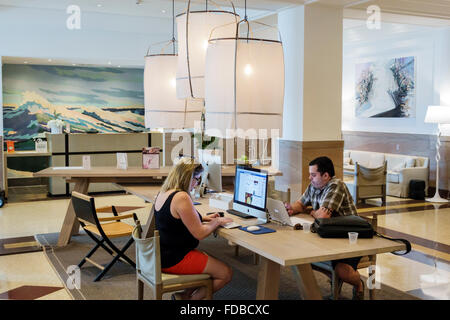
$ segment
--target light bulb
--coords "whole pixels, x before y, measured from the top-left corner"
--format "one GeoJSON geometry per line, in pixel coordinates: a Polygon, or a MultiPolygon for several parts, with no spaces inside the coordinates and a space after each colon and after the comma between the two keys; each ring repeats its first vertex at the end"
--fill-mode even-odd
{"type": "Polygon", "coordinates": [[[248,65],[245,65],[244,69],[244,73],[248,76],[250,76],[253,72],[252,66],[250,64],[246,64],[248,65]]]}

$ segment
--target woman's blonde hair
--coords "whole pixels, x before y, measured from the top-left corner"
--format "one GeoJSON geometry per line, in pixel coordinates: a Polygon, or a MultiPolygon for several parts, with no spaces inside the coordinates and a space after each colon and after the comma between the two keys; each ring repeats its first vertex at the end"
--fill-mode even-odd
{"type": "Polygon", "coordinates": [[[192,177],[199,174],[203,172],[203,168],[201,164],[195,163],[194,159],[187,157],[182,157],[169,173],[164,183],[161,188],[161,192],[165,192],[172,189],[184,191],[188,193],[190,186],[192,177]]]}

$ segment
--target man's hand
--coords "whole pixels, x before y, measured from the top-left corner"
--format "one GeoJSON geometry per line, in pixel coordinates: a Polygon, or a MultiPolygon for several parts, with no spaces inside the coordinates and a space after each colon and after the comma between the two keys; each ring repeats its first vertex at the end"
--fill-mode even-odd
{"type": "Polygon", "coordinates": [[[291,204],[289,203],[285,203],[284,206],[285,204],[285,208],[286,208],[289,215],[293,215],[294,213],[294,211],[291,204]]]}
{"type": "Polygon", "coordinates": [[[331,210],[327,208],[323,207],[320,207],[319,209],[315,211],[311,211],[311,216],[317,219],[318,218],[330,218],[331,216],[331,210]]]}

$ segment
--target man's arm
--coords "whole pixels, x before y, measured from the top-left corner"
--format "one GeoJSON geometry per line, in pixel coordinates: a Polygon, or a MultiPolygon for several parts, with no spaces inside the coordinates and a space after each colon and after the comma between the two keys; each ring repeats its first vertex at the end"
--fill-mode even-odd
{"type": "Polygon", "coordinates": [[[315,218],[330,218],[332,214],[332,210],[328,209],[330,208],[320,207],[319,209],[315,211],[311,211],[310,215],[315,218]]]}

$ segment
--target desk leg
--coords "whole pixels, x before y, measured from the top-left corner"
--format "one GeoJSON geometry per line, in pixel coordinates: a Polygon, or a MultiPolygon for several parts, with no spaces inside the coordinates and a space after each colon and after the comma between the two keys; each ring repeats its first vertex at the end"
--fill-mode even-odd
{"type": "MultiPolygon", "coordinates": [[[[79,230],[79,223],[75,215],[71,200],[70,200],[69,204],[59,236],[57,246],[63,246],[67,245],[70,241],[71,235],[78,234],[79,230]]],[[[83,194],[87,194],[88,189],[89,185],[89,179],[88,178],[84,179],[75,179],[75,184],[74,191],[76,191],[83,194]]]]}
{"type": "Polygon", "coordinates": [[[322,297],[312,269],[311,264],[304,264],[300,265],[297,265],[298,274],[300,278],[298,283],[301,287],[300,289],[303,294],[304,299],[309,300],[322,300],[322,297]]]}
{"type": "Polygon", "coordinates": [[[261,256],[260,259],[260,268],[258,276],[256,300],[278,300],[278,296],[280,276],[280,265],[266,258],[261,256]]]}

